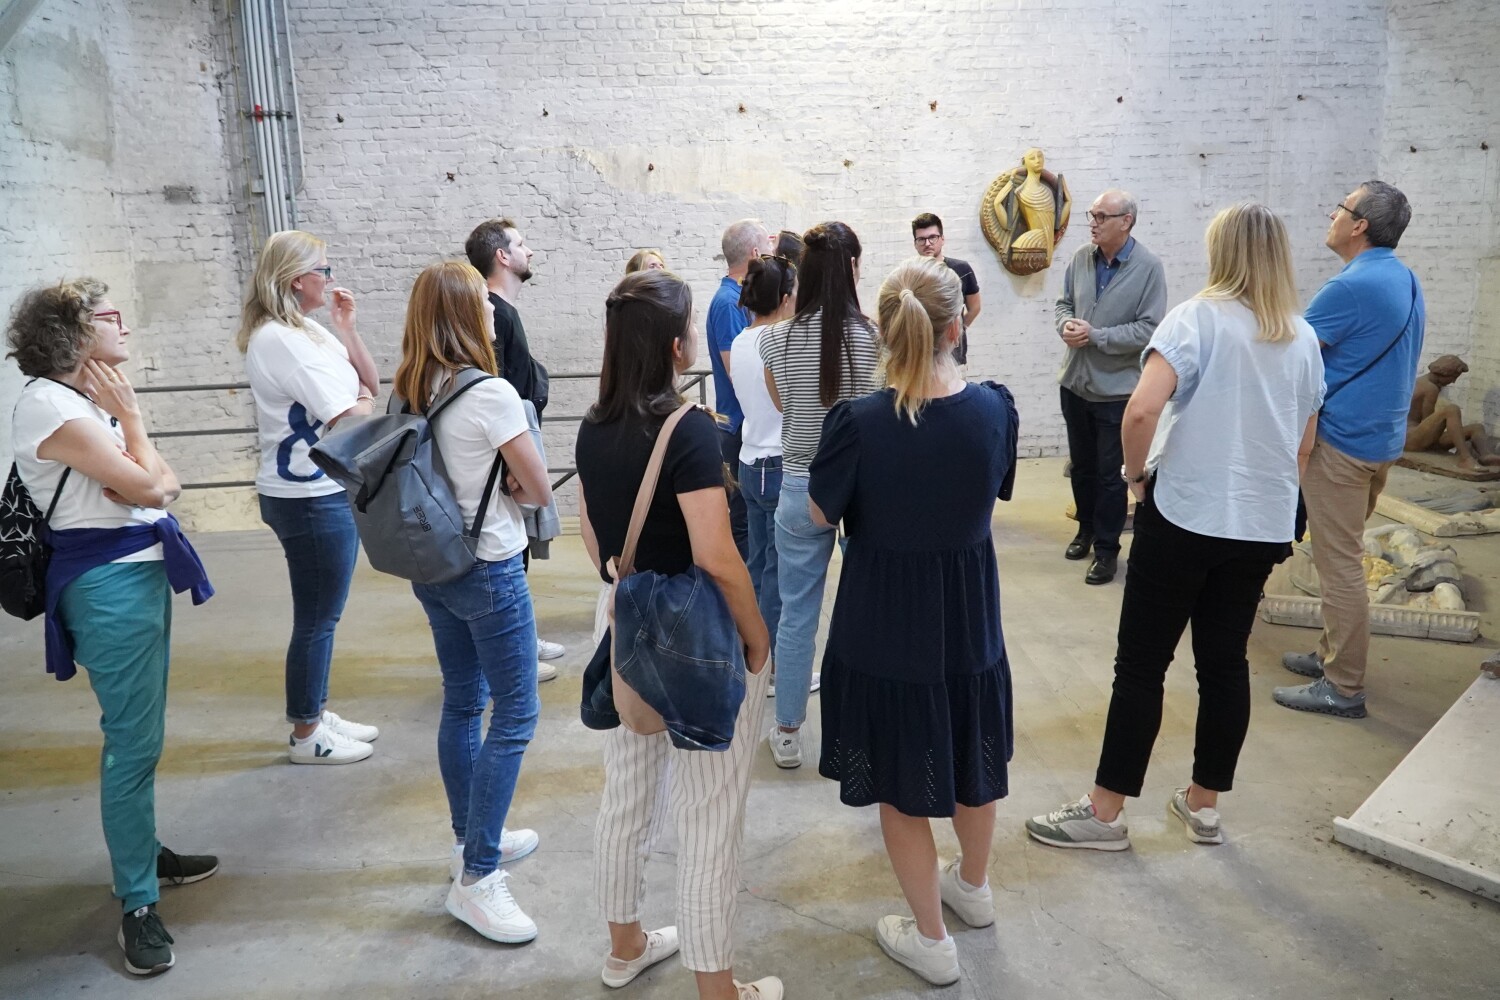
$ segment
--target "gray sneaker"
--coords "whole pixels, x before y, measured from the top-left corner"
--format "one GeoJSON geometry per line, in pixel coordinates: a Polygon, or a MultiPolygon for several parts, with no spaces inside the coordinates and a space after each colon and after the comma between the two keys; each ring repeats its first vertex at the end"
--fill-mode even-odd
{"type": "Polygon", "coordinates": [[[1168,815],[1182,822],[1189,839],[1195,843],[1206,844],[1222,844],[1224,840],[1220,824],[1220,816],[1214,808],[1206,807],[1195,812],[1188,807],[1186,788],[1178,788],[1168,804],[1168,815]]]}
{"type": "Polygon", "coordinates": [[[1325,714],[1349,718],[1364,718],[1367,714],[1364,691],[1352,697],[1341,695],[1327,678],[1321,678],[1307,685],[1274,688],[1273,697],[1278,704],[1295,710],[1325,714]]]}
{"type": "Polygon", "coordinates": [[[1130,847],[1124,811],[1111,823],[1106,823],[1096,817],[1090,798],[1086,795],[1076,802],[1069,803],[1050,813],[1028,819],[1025,823],[1026,832],[1034,839],[1050,846],[1066,848],[1082,848],[1109,851],[1122,851],[1130,847]]]}
{"type": "Polygon", "coordinates": [[[1324,673],[1321,659],[1317,651],[1308,653],[1285,653],[1282,658],[1282,664],[1288,670],[1296,674],[1312,678],[1322,678],[1324,673]]]}

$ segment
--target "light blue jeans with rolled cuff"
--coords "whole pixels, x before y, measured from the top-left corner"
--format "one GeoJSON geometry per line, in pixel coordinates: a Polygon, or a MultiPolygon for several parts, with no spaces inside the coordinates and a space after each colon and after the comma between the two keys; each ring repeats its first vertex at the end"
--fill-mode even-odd
{"type": "Polygon", "coordinates": [[[112,870],[113,892],[127,912],[157,902],[159,895],[156,866],[160,846],[155,832],[154,781],[163,746],[168,676],[172,594],[162,561],[110,563],[88,571],[63,590],[58,607],[74,648],[74,659],[85,670],[101,711],[102,746],[100,777],[101,818],[112,870]]]}
{"type": "Polygon", "coordinates": [[[800,727],[805,720],[814,661],[816,637],[829,565],[837,531],[812,524],[809,507],[808,476],[783,474],[780,498],[775,514],[775,538],[778,560],[778,579],[782,608],[775,647],[776,723],[787,728],[800,727]]]}
{"type": "Polygon", "coordinates": [[[502,561],[477,560],[467,575],[443,584],[412,584],[431,625],[443,684],[443,700],[437,740],[439,767],[448,800],[455,839],[464,844],[464,874],[482,877],[494,872],[500,863],[500,839],[515,790],[524,751],[534,735],[539,714],[535,620],[521,554],[502,561]],[[482,715],[493,699],[489,729],[481,734],[482,715]]]}

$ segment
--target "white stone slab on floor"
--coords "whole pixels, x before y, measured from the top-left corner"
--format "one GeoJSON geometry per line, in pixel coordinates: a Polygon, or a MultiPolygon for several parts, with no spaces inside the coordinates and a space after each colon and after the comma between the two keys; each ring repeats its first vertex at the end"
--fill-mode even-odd
{"type": "Polygon", "coordinates": [[[1500,901],[1500,680],[1482,674],[1349,819],[1335,818],[1337,841],[1492,900],[1500,901]]]}

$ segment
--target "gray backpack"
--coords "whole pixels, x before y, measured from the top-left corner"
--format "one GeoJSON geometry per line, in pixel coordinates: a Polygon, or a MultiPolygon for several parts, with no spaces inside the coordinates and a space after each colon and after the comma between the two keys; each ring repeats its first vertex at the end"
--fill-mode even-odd
{"type": "Polygon", "coordinates": [[[446,407],[476,383],[495,377],[475,368],[460,371],[424,414],[412,412],[411,405],[393,396],[386,414],[345,420],[310,449],[313,463],[345,489],[359,536],[372,568],[418,583],[435,584],[455,580],[470,570],[476,560],[478,538],[504,463],[498,449],[472,527],[467,530],[433,434],[432,423],[446,407]]]}

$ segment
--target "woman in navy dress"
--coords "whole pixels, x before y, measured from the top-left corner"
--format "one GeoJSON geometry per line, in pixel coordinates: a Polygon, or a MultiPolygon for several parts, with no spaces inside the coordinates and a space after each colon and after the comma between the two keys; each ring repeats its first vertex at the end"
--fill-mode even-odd
{"type": "Polygon", "coordinates": [[[990,524],[996,499],[1009,499],[1014,475],[1018,424],[1012,397],[1003,385],[965,383],[950,357],[962,330],[963,298],[959,278],[939,261],[914,257],[888,276],[878,295],[879,326],[886,347],[889,388],[833,407],[828,415],[809,480],[816,518],[843,523],[848,540],[823,666],[821,775],[840,782],[842,802],[856,807],[879,803],[883,838],[913,917],[885,916],[877,924],[877,940],[888,954],[935,984],[959,979],[956,947],[943,922],[944,901],[970,926],[987,926],[995,917],[986,875],[997,800],[1007,794],[1007,765],[1012,753],[1011,685],[1001,626],[998,575],[990,524]],[[963,852],[939,870],[929,817],[951,817],[963,852]]]}

